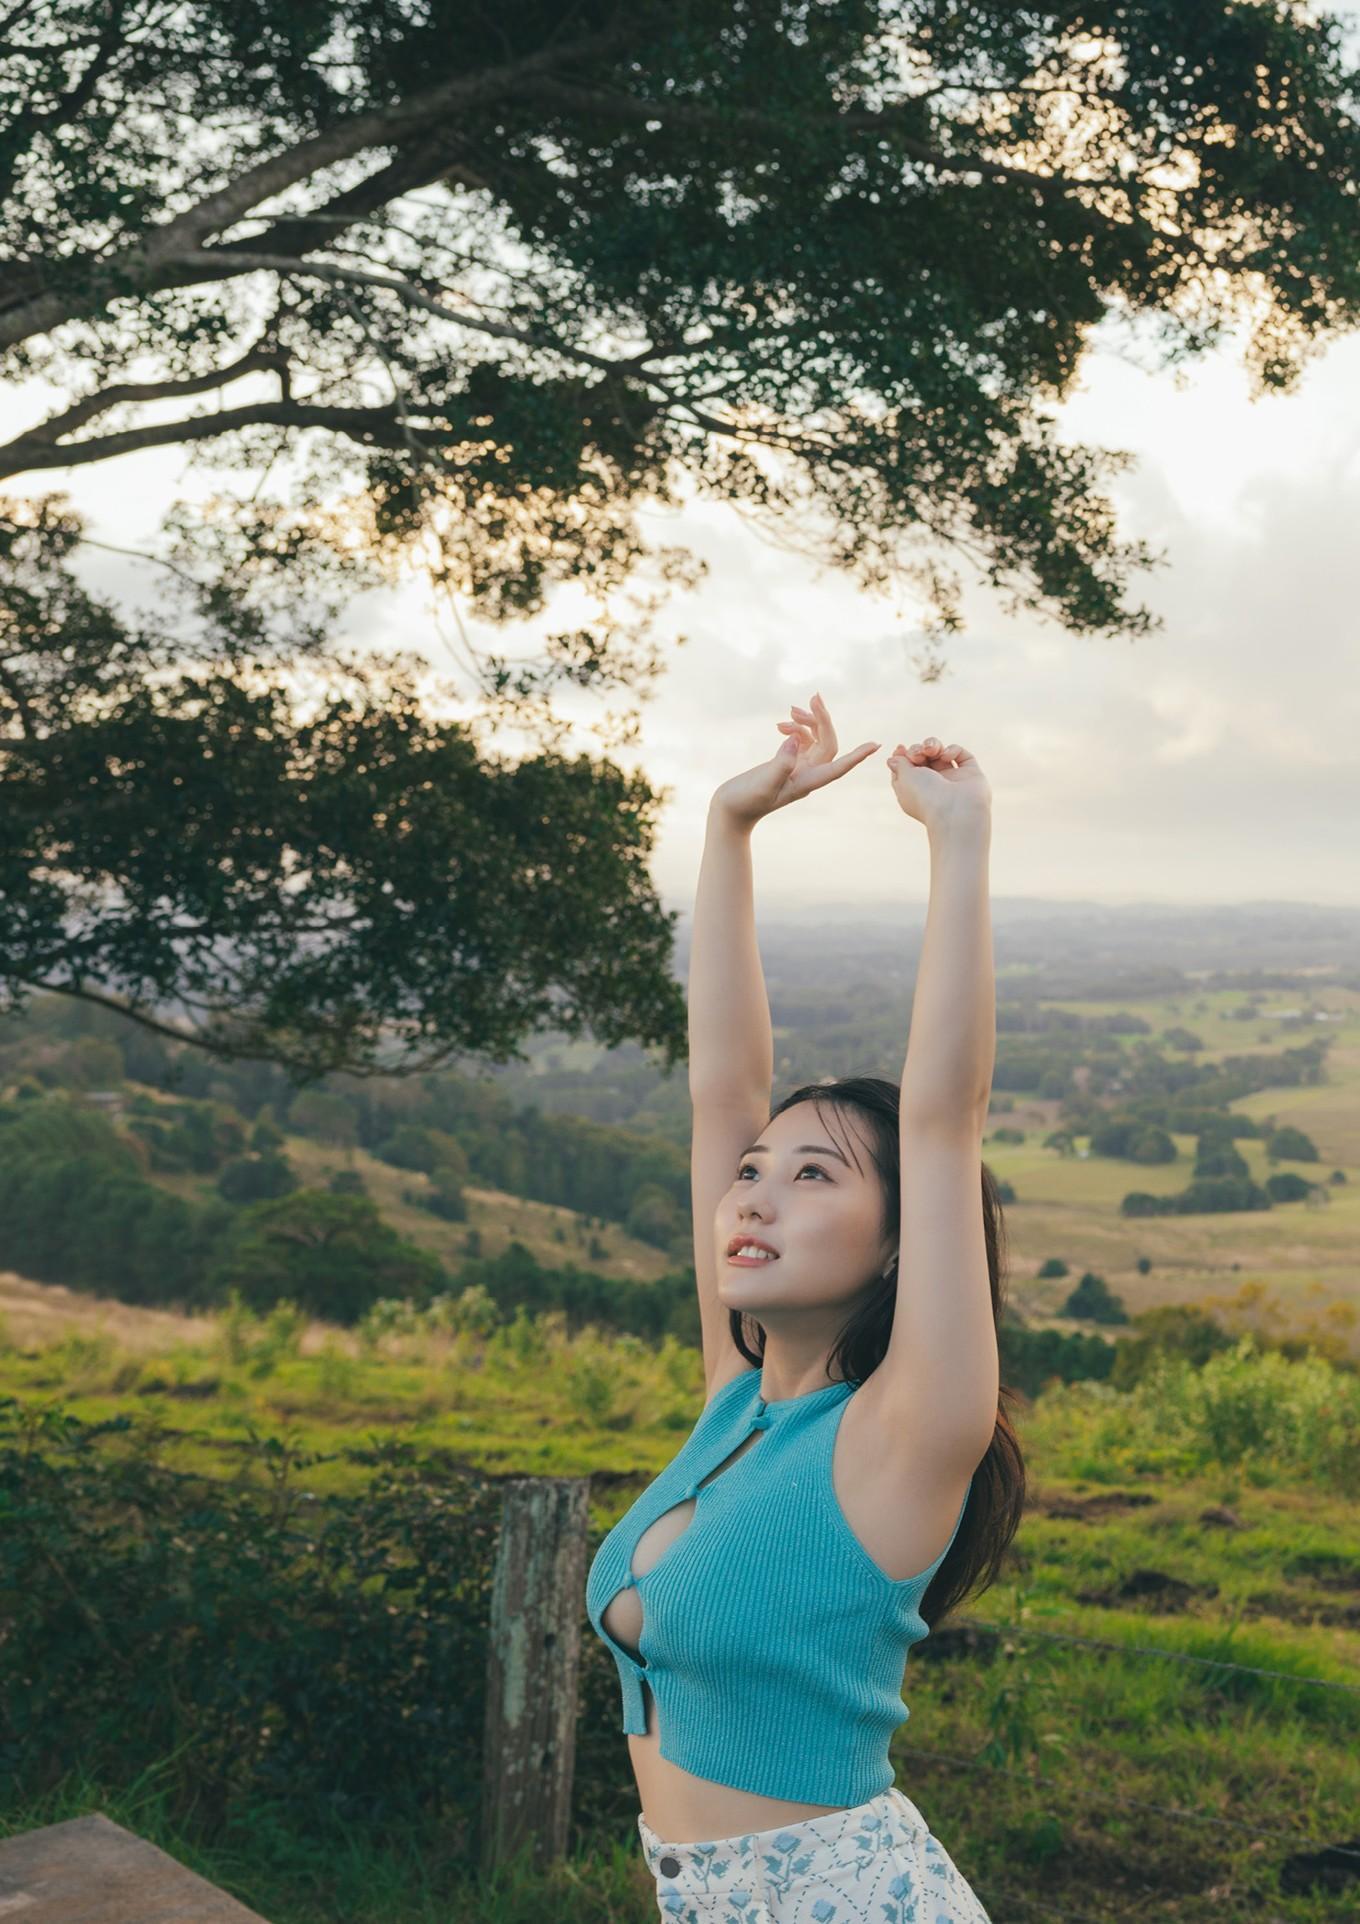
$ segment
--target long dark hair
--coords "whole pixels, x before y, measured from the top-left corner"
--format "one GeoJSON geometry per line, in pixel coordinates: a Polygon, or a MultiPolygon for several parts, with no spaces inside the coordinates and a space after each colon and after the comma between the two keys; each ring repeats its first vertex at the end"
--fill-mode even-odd
{"type": "MultiPolygon", "coordinates": [[[[1019,1392],[1002,1384],[993,1438],[974,1474],[965,1510],[953,1543],[917,1608],[931,1628],[967,1595],[987,1589],[996,1579],[1006,1550],[1019,1527],[1025,1506],[1026,1478],[1022,1453],[1005,1406],[1018,1400],[1019,1392]]],[[[802,1101],[855,1111],[868,1126],[872,1157],[883,1186],[886,1224],[899,1224],[901,1211],[900,1145],[900,1092],[898,1084],[877,1076],[853,1076],[797,1088],[775,1106],[770,1119],[802,1101]]],[[[887,1351],[896,1305],[897,1261],[843,1326],[827,1360],[827,1376],[862,1383],[879,1365],[887,1351]]],[[[1005,1298],[1005,1224],[995,1177],[980,1160],[981,1197],[992,1308],[998,1331],[1005,1298]]],[[[755,1365],[764,1363],[765,1331],[753,1316],[735,1309],[729,1312],[731,1332],[738,1351],[755,1365]],[[746,1325],[755,1332],[755,1347],[747,1341],[746,1325]]],[[[852,1141],[846,1147],[860,1167],[852,1141]]]]}

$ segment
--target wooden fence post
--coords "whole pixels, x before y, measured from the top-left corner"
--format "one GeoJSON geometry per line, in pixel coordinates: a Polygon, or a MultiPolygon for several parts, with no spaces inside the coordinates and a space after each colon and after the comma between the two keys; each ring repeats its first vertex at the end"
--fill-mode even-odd
{"type": "Polygon", "coordinates": [[[484,1875],[531,1838],[533,1865],[540,1870],[566,1853],[573,1781],[580,1636],[587,1563],[589,1478],[512,1478],[506,1481],[492,1588],[483,1759],[481,1866],[484,1875]]]}

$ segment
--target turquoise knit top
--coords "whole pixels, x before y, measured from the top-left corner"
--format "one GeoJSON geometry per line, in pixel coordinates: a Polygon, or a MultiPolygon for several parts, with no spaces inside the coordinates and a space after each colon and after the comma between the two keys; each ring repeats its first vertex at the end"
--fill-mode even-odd
{"type": "Polygon", "coordinates": [[[851,1807],[893,1787],[889,1739],[909,1714],[900,1693],[909,1649],[929,1634],[917,1606],[958,1533],[968,1494],[945,1547],[925,1571],[904,1580],[888,1578],[856,1538],[833,1491],[832,1456],[840,1419],[855,1386],[840,1381],[795,1398],[767,1403],[760,1394],[762,1371],[753,1367],[720,1388],[680,1450],[603,1539],[588,1571],[585,1601],[590,1622],[615,1659],[621,1684],[623,1732],[646,1734],[645,1682],[655,1695],[660,1755],[704,1779],[778,1799],[851,1807]],[[692,1496],[696,1505],[687,1527],[640,1578],[631,1574],[631,1559],[642,1533],[669,1509],[692,1496]],[[605,1631],[601,1615],[617,1592],[635,1585],[644,1611],[638,1661],[605,1631]],[[754,1429],[768,1432],[700,1490],[699,1486],[754,1429]]]}

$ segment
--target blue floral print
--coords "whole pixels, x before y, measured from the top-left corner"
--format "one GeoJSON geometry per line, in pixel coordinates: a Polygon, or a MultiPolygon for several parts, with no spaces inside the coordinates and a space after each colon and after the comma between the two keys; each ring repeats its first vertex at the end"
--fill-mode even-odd
{"type": "Polygon", "coordinates": [[[914,1804],[895,1787],[856,1807],[771,1830],[700,1842],[668,1844],[639,1816],[637,1821],[646,1863],[656,1879],[660,1917],[674,1924],[990,1924],[986,1911],[914,1804]]]}

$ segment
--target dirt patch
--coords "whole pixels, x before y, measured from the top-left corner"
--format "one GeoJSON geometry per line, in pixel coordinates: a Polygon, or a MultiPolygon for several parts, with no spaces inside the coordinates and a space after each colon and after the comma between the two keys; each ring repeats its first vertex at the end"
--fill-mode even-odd
{"type": "Polygon", "coordinates": [[[1200,1512],[1198,1520],[1202,1523],[1225,1528],[1238,1529],[1245,1527],[1240,1516],[1225,1506],[1209,1507],[1200,1512]]]}
{"type": "Polygon", "coordinates": [[[1047,1496],[1040,1491],[1027,1503],[1027,1510],[1051,1517],[1084,1520],[1101,1517],[1151,1505],[1161,1500],[1156,1496],[1146,1492],[1109,1491],[1096,1493],[1086,1497],[1067,1495],[1047,1496]]]}
{"type": "Polygon", "coordinates": [[[1308,1579],[1327,1589],[1350,1590],[1360,1592],[1360,1563],[1342,1553],[1321,1552],[1296,1555],[1285,1564],[1285,1574],[1308,1579]]]}
{"type": "Polygon", "coordinates": [[[969,1659],[991,1662],[1001,1644],[1001,1633],[988,1627],[945,1624],[931,1631],[930,1635],[911,1649],[911,1664],[969,1659]]]}
{"type": "Polygon", "coordinates": [[[1209,1599],[1218,1596],[1218,1586],[1212,1582],[1194,1585],[1155,1569],[1140,1568],[1129,1573],[1117,1586],[1101,1591],[1083,1591],[1075,1593],[1077,1600],[1106,1607],[1131,1604],[1146,1607],[1159,1613],[1174,1613],[1186,1610],[1197,1597],[1209,1599]]]}
{"type": "Polygon", "coordinates": [[[220,1377],[209,1377],[196,1382],[180,1383],[170,1383],[158,1378],[151,1378],[137,1385],[136,1394],[142,1396],[162,1394],[183,1399],[204,1399],[214,1397],[220,1388],[220,1377]]]}
{"type": "Polygon", "coordinates": [[[1257,1617],[1266,1616],[1306,1625],[1316,1624],[1331,1627],[1354,1629],[1360,1628],[1360,1603],[1338,1604],[1285,1592],[1262,1592],[1249,1594],[1243,1605],[1243,1616],[1257,1617]]]}

